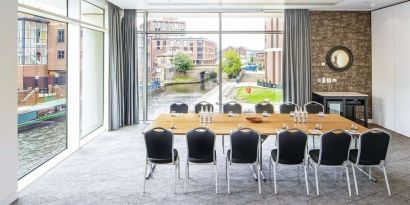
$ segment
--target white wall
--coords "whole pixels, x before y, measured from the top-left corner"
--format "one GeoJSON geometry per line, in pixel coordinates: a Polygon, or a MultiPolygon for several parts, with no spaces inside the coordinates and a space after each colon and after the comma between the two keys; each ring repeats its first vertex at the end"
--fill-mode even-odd
{"type": "Polygon", "coordinates": [[[0,112],[0,128],[1,132],[0,137],[0,205],[9,204],[16,199],[17,195],[17,113],[17,41],[17,1],[2,1],[0,8],[0,20],[1,34],[0,43],[1,47],[0,52],[0,60],[1,64],[0,75],[0,91],[1,95],[0,112]]]}
{"type": "Polygon", "coordinates": [[[406,2],[401,4],[372,12],[372,48],[373,52],[372,69],[373,73],[372,77],[373,97],[373,119],[375,123],[404,135],[410,137],[410,88],[409,90],[410,74],[409,58],[410,50],[410,2],[406,2]]]}
{"type": "Polygon", "coordinates": [[[395,111],[394,98],[394,78],[395,74],[394,59],[394,32],[392,32],[394,29],[394,11],[393,7],[388,7],[388,8],[372,12],[372,87],[372,92],[373,122],[386,128],[393,130],[394,128],[395,111]]]}

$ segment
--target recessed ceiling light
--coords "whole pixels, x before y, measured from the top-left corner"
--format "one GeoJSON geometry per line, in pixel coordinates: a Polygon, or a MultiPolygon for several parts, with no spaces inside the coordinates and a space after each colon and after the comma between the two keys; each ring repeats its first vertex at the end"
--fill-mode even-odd
{"type": "Polygon", "coordinates": [[[375,7],[375,4],[373,3],[369,5],[372,7],[375,7]]]}

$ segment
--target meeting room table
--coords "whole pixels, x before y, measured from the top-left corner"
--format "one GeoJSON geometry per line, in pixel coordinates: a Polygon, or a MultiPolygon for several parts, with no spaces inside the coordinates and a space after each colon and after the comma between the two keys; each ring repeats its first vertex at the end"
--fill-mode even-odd
{"type": "MultiPolygon", "coordinates": [[[[336,129],[344,130],[350,133],[356,139],[363,132],[367,131],[368,129],[352,121],[337,114],[326,114],[322,115],[314,114],[309,114],[307,121],[302,123],[298,122],[294,122],[294,118],[289,114],[271,114],[265,117],[263,114],[249,113],[238,114],[231,116],[227,114],[217,113],[212,113],[212,122],[201,122],[198,113],[177,113],[162,113],[145,129],[147,130],[158,127],[161,127],[170,130],[175,136],[185,136],[187,132],[195,128],[201,127],[205,127],[212,131],[218,136],[229,136],[232,131],[241,128],[250,128],[265,136],[276,136],[277,134],[285,129],[297,128],[303,131],[308,135],[313,137],[312,146],[315,147],[314,137],[319,136],[323,133],[336,129]],[[254,123],[247,120],[247,118],[251,118],[253,117],[262,118],[262,121],[258,123],[254,123]]],[[[154,166],[149,171],[146,177],[149,179],[156,166],[154,166]]],[[[254,173],[254,177],[256,177],[256,171],[253,167],[254,173]]],[[[357,147],[357,142],[355,139],[355,146],[357,147]]],[[[261,177],[265,180],[265,176],[261,177]]]]}

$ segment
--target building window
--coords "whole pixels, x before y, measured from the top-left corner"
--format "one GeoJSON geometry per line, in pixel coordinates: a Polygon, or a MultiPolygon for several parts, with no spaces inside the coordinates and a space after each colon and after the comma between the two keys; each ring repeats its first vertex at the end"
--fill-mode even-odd
{"type": "Polygon", "coordinates": [[[57,59],[59,59],[60,60],[65,58],[65,52],[61,50],[60,49],[57,53],[57,59]]]}
{"type": "Polygon", "coordinates": [[[65,30],[63,29],[58,29],[57,43],[64,43],[65,39],[65,30]]]}

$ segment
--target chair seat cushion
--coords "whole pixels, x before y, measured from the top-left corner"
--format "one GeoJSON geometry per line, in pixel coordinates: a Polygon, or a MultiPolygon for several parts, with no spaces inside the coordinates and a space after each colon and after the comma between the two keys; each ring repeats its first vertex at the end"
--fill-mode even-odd
{"type": "MultiPolygon", "coordinates": [[[[319,149],[313,149],[309,151],[309,155],[312,160],[316,163],[318,163],[319,159],[320,151],[319,149]]],[[[337,161],[327,160],[321,159],[321,160],[320,164],[323,165],[336,166],[341,165],[345,162],[343,161],[337,161]]]]}
{"type": "MultiPolygon", "coordinates": [[[[351,162],[356,164],[357,162],[358,154],[358,150],[356,149],[352,149],[351,151],[350,149],[349,155],[349,159],[351,162]]],[[[375,161],[363,160],[363,159],[357,164],[362,165],[379,165],[380,163],[380,161],[375,161]]]]}
{"type": "MultiPolygon", "coordinates": [[[[157,159],[149,158],[149,160],[148,158],[149,162],[153,163],[162,164],[172,163],[172,158],[162,159],[157,159]]],[[[176,161],[178,157],[178,151],[175,149],[173,149],[174,159],[174,161],[176,161]]]]}
{"type": "Polygon", "coordinates": [[[244,164],[251,164],[256,162],[255,159],[237,159],[235,158],[231,159],[231,152],[230,148],[227,152],[227,156],[228,160],[229,161],[233,163],[244,164]]]}
{"type": "MultiPolygon", "coordinates": [[[[279,159],[279,162],[277,163],[281,164],[292,165],[297,165],[303,163],[303,159],[299,160],[301,159],[279,159]]],[[[277,149],[273,149],[271,152],[271,156],[274,162],[276,162],[277,158],[277,149]]]]}
{"type": "MultiPolygon", "coordinates": [[[[213,156],[211,156],[213,155],[202,158],[198,158],[188,157],[188,161],[194,163],[210,163],[214,162],[213,156]]],[[[216,155],[216,151],[214,151],[215,153],[215,157],[216,155]]]]}

